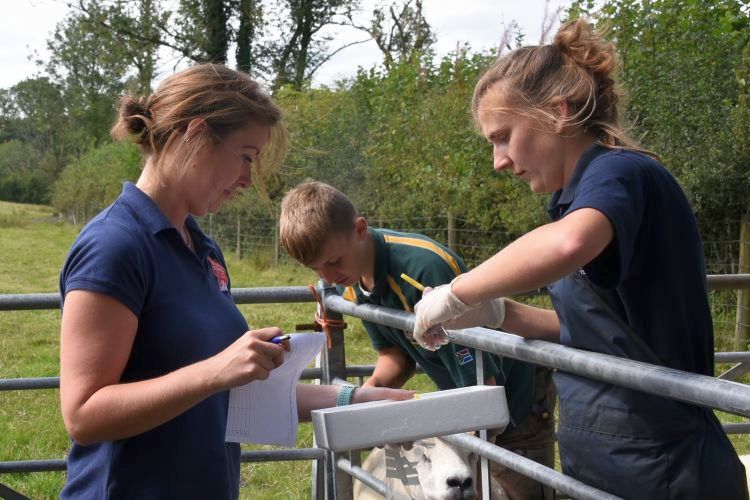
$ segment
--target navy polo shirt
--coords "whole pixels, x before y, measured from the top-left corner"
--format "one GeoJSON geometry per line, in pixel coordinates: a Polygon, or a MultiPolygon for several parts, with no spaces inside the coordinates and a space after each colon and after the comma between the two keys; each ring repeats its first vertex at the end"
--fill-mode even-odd
{"type": "MultiPolygon", "coordinates": [[[[593,208],[604,214],[610,221],[614,230],[614,239],[605,251],[582,269],[588,280],[615,310],[623,321],[641,338],[663,364],[672,368],[708,375],[713,375],[713,329],[708,301],[702,242],[694,215],[686,197],[675,179],[658,161],[644,154],[624,149],[610,149],[595,144],[588,148],[579,160],[569,183],[561,190],[553,194],[549,206],[550,217],[555,221],[580,208],[593,208]]],[[[560,337],[568,346],[570,339],[560,337]]]]}
{"type": "MultiPolygon", "coordinates": [[[[139,320],[131,353],[121,378],[123,383],[155,378],[217,354],[248,330],[247,323],[233,301],[223,255],[214,241],[204,235],[191,216],[186,222],[196,248],[195,254],[184,243],[179,233],[150,198],[131,183],[126,183],[119,198],[87,224],[73,244],[61,274],[60,287],[62,297],[71,290],[88,290],[113,297],[131,310],[139,320]]],[[[147,432],[130,438],[86,446],[73,442],[68,459],[68,479],[61,498],[210,498],[229,499],[238,497],[240,448],[238,444],[224,442],[228,405],[228,390],[211,396],[175,418],[147,432]]]]}

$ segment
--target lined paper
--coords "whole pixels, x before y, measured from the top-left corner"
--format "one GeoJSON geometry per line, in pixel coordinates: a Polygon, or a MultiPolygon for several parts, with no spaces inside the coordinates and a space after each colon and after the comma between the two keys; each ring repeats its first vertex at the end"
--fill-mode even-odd
{"type": "Polygon", "coordinates": [[[285,354],[284,363],[279,367],[271,371],[269,378],[261,381],[257,380],[230,390],[229,407],[225,439],[229,442],[281,445],[291,447],[296,443],[298,420],[296,398],[296,386],[303,370],[321,350],[325,341],[325,335],[319,332],[291,334],[291,352],[285,354]]]}

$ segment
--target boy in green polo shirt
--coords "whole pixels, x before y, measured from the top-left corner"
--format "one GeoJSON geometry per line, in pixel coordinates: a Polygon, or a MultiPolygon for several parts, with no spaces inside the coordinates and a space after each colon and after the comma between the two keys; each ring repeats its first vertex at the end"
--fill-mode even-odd
{"type": "MultiPolygon", "coordinates": [[[[313,270],[329,284],[335,284],[345,299],[361,304],[373,304],[413,312],[413,307],[422,297],[422,287],[435,287],[449,282],[468,269],[453,251],[422,235],[370,228],[345,195],[327,184],[311,181],[302,184],[287,193],[283,200],[280,219],[280,240],[289,255],[313,270]]],[[[495,440],[497,444],[550,467],[554,467],[554,427],[551,410],[554,403],[545,405],[551,383],[548,372],[540,371],[535,384],[535,370],[532,365],[483,352],[486,383],[505,386],[512,424],[495,440]]],[[[476,385],[475,349],[450,343],[435,351],[424,349],[407,332],[367,321],[362,322],[378,355],[373,375],[365,382],[365,386],[401,388],[412,375],[417,363],[440,390],[476,385]]],[[[512,499],[553,499],[552,489],[494,463],[492,473],[512,499]]]]}

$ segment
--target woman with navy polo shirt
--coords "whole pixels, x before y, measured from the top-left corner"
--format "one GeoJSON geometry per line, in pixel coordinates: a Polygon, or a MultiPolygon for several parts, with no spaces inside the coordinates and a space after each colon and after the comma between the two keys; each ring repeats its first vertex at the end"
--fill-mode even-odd
{"type": "MultiPolygon", "coordinates": [[[[652,154],[636,146],[619,128],[618,92],[613,76],[617,60],[614,48],[584,21],[564,23],[551,45],[520,48],[497,60],[476,85],[472,109],[480,130],[492,145],[495,171],[509,170],[529,184],[534,193],[552,193],[548,210],[551,222],[524,235],[472,271],[428,294],[416,306],[415,338],[421,339],[428,327],[442,322],[449,327],[478,326],[487,323],[487,314],[501,315],[502,328],[520,335],[706,375],[713,375],[713,337],[700,233],[688,202],[675,179],[652,154]],[[502,297],[548,285],[554,312],[522,305],[502,297]]],[[[555,377],[560,402],[558,436],[563,472],[590,485],[627,499],[744,499],[748,497],[744,468],[711,410],[650,395],[559,371],[555,377]]]]}
{"type": "MultiPolygon", "coordinates": [[[[59,280],[63,302],[61,333],[61,405],[64,422],[73,442],[68,458],[68,478],[60,497],[88,499],[230,499],[238,497],[240,447],[225,440],[229,388],[266,378],[283,360],[283,348],[269,341],[282,332],[276,327],[251,330],[231,298],[231,282],[220,247],[200,229],[193,217],[218,211],[225,201],[263,178],[282,159],[285,143],[280,110],[250,77],[217,64],[193,66],[166,79],[151,97],[123,97],[113,134],[116,138],[133,140],[145,154],[145,166],[136,184],[126,183],[118,199],[86,225],[72,246],[59,280]]],[[[309,419],[309,410],[336,405],[339,391],[336,387],[300,384],[297,391],[299,417],[309,419]]],[[[410,398],[413,392],[379,388],[359,388],[353,393],[354,402],[410,398]]]]}

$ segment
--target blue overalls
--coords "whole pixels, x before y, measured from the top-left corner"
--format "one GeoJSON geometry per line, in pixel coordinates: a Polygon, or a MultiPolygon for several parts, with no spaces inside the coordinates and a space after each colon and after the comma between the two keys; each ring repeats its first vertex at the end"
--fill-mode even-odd
{"type": "MultiPolygon", "coordinates": [[[[745,472],[718,421],[711,410],[658,397],[558,371],[554,376],[559,398],[558,439],[563,472],[590,485],[625,498],[640,499],[717,499],[726,500],[747,498],[745,472]]],[[[549,286],[550,294],[561,321],[561,343],[575,347],[661,365],[648,347],[633,340],[635,335],[606,302],[605,296],[586,280],[585,275],[580,271],[549,286]]]]}
{"type": "MultiPolygon", "coordinates": [[[[567,186],[552,196],[549,212],[554,221],[577,209],[594,208],[608,217],[614,229],[614,240],[592,263],[549,286],[550,297],[560,320],[560,343],[567,346],[708,375],[713,371],[713,343],[711,319],[707,301],[701,240],[690,207],[674,178],[656,160],[634,152],[593,146],[585,152],[567,186]],[[671,243],[679,243],[678,252],[671,243]]],[[[748,499],[745,470],[712,410],[651,395],[559,371],[554,376],[559,398],[558,439],[563,472],[598,489],[629,499],[748,499]]]]}

